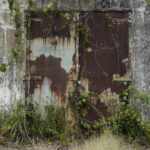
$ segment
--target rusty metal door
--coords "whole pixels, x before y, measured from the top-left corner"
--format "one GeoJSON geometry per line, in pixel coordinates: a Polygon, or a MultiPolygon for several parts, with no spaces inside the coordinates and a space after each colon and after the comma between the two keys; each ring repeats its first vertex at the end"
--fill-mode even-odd
{"type": "MultiPolygon", "coordinates": [[[[51,101],[65,105],[66,105],[66,98],[68,94],[68,89],[71,84],[70,80],[78,80],[84,88],[84,91],[93,91],[104,96],[113,96],[117,98],[100,99],[102,100],[96,103],[96,107],[102,110],[103,114],[107,114],[111,113],[111,105],[114,101],[119,100],[119,94],[126,88],[130,79],[130,65],[129,42],[129,24],[128,19],[129,17],[127,12],[82,12],[78,13],[52,12],[46,13],[39,12],[30,16],[31,22],[28,32],[29,47],[27,55],[27,76],[30,78],[27,90],[27,97],[32,97],[36,102],[45,101],[51,101]],[[66,28],[65,23],[67,17],[63,17],[62,13],[66,16],[72,15],[75,20],[81,24],[87,30],[79,34],[76,33],[74,28],[66,28]]],[[[96,114],[90,109],[88,113],[89,118],[96,118],[96,114]]]]}
{"type": "MultiPolygon", "coordinates": [[[[96,107],[101,110],[103,114],[107,115],[107,114],[111,113],[112,105],[113,102],[119,100],[119,94],[127,87],[130,80],[130,65],[129,42],[129,24],[128,17],[129,19],[128,13],[122,12],[84,12],[80,14],[80,22],[87,28],[89,28],[89,41],[86,45],[82,44],[83,42],[81,37],[79,40],[80,45],[79,54],[79,67],[80,65],[79,74],[79,78],[86,91],[93,91],[100,94],[106,98],[101,98],[101,102],[99,101],[96,102],[96,107]]],[[[88,110],[87,117],[88,115],[88,120],[96,118],[97,115],[92,110],[88,110]]]]}
{"type": "Polygon", "coordinates": [[[54,12],[42,13],[44,12],[35,13],[31,14],[30,19],[30,26],[28,29],[28,35],[29,47],[27,55],[27,75],[30,79],[29,80],[27,91],[27,97],[33,97],[31,98],[37,102],[45,101],[43,103],[48,103],[53,102],[60,103],[66,105],[65,97],[67,96],[67,91],[70,84],[70,80],[77,80],[78,65],[77,61],[78,61],[77,57],[78,53],[78,40],[76,36],[76,33],[74,29],[70,29],[71,24],[69,25],[65,23],[70,21],[68,19],[70,15],[76,21],[77,17],[76,13],[54,12]]]}

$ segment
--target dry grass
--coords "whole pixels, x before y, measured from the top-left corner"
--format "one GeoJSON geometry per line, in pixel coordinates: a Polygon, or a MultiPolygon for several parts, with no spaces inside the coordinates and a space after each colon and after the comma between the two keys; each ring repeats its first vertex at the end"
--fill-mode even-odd
{"type": "Polygon", "coordinates": [[[97,138],[93,138],[87,141],[86,140],[84,144],[78,145],[76,144],[72,146],[72,150],[139,150],[136,148],[132,148],[134,147],[129,144],[125,143],[121,137],[118,137],[113,135],[108,131],[106,131],[101,137],[97,138]]]}

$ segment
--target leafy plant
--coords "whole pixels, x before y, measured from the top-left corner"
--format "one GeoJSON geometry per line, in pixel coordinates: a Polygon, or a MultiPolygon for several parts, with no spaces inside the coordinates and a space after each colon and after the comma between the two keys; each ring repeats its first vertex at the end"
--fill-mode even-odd
{"type": "Polygon", "coordinates": [[[145,117],[141,111],[140,112],[140,107],[144,104],[146,104],[148,108],[148,101],[150,97],[150,95],[149,94],[145,92],[141,92],[137,90],[134,86],[129,86],[128,89],[123,92],[123,99],[121,103],[120,108],[115,114],[110,117],[103,120],[98,121],[100,122],[95,123],[94,127],[95,129],[99,129],[101,133],[105,128],[110,128],[113,132],[114,133],[119,135],[123,135],[128,141],[132,142],[135,140],[141,144],[146,145],[148,146],[150,143],[150,123],[146,122],[145,117]],[[135,102],[136,100],[136,104],[135,102]]]}
{"type": "Polygon", "coordinates": [[[80,34],[82,40],[81,43],[82,41],[81,46],[85,47],[83,46],[86,46],[88,43],[89,45],[89,39],[91,35],[90,34],[90,29],[83,26],[82,23],[78,23],[76,26],[76,32],[80,34]]]}
{"type": "Polygon", "coordinates": [[[13,4],[14,0],[8,0],[9,8],[11,11],[13,7],[13,4]]]}
{"type": "Polygon", "coordinates": [[[1,130],[1,131],[0,135],[8,139],[13,142],[17,140],[21,141],[20,142],[24,141],[25,137],[26,137],[26,133],[24,129],[24,122],[25,118],[24,113],[24,107],[21,103],[17,103],[17,106],[16,107],[12,107],[10,111],[6,110],[5,111],[3,115],[1,117],[2,122],[0,130],[1,130]]]}
{"type": "Polygon", "coordinates": [[[124,136],[127,140],[131,142],[136,141],[141,144],[146,145],[150,145],[150,123],[147,122],[146,118],[142,112],[140,111],[140,107],[145,104],[148,108],[149,106],[149,102],[150,96],[148,93],[139,91],[134,86],[130,86],[119,96],[122,97],[122,98],[120,103],[115,106],[119,109],[114,111],[114,114],[109,117],[106,118],[102,115],[101,110],[97,110],[93,104],[91,102],[91,96],[96,96],[100,99],[99,100],[103,97],[102,96],[93,92],[85,93],[80,93],[80,86],[77,82],[74,87],[74,92],[72,92],[72,94],[70,98],[71,105],[74,110],[75,110],[76,122],[75,130],[77,134],[74,134],[80,139],[89,137],[92,135],[98,135],[104,132],[105,129],[110,129],[114,133],[118,135],[124,136]],[[83,111],[85,107],[93,108],[93,111],[96,111],[100,117],[99,121],[96,121],[92,123],[93,124],[87,122],[84,118],[84,113],[83,111]]]}
{"type": "Polygon", "coordinates": [[[150,1],[149,0],[145,0],[148,6],[150,7],[150,1]]]}
{"type": "Polygon", "coordinates": [[[6,72],[7,65],[5,64],[1,64],[0,67],[0,71],[2,72],[6,72]]]}

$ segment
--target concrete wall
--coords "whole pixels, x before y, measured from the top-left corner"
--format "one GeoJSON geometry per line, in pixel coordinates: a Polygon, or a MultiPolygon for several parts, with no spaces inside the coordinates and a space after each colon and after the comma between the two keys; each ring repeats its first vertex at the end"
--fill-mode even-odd
{"type": "MultiPolygon", "coordinates": [[[[58,6],[59,10],[68,10],[72,9],[77,10],[98,10],[102,11],[107,10],[116,10],[120,11],[121,10],[125,11],[128,10],[132,10],[132,14],[131,18],[132,20],[130,40],[132,49],[132,62],[131,60],[132,68],[132,80],[135,85],[141,90],[146,90],[150,92],[150,51],[150,8],[146,5],[145,0],[94,0],[96,1],[86,0],[58,0],[58,6]],[[93,2],[94,6],[89,8],[89,2],[93,2]]],[[[22,40],[24,47],[22,52],[22,56],[21,56],[9,67],[5,73],[0,72],[0,104],[5,103],[9,104],[14,103],[18,99],[22,99],[24,92],[24,85],[23,81],[25,74],[25,62],[26,40],[25,35],[26,31],[24,25],[25,16],[24,11],[27,11],[27,6],[26,1],[22,0],[18,1],[21,5],[22,17],[22,27],[24,31],[25,31],[23,35],[22,40]]],[[[11,51],[10,53],[11,48],[15,47],[15,40],[14,36],[15,28],[8,5],[7,0],[0,0],[0,63],[5,63],[11,57],[11,51]]],[[[34,4],[39,10],[46,6],[50,1],[47,0],[34,0],[34,4]]],[[[143,111],[147,111],[144,107],[143,111]]]]}
{"type": "MultiPolygon", "coordinates": [[[[0,72],[0,106],[3,106],[4,104],[8,105],[9,104],[14,104],[16,100],[22,99],[23,92],[23,76],[25,75],[24,70],[24,55],[24,51],[22,51],[22,55],[19,57],[8,67],[6,72],[0,72]]],[[[7,1],[8,0],[0,0],[0,64],[4,63],[8,63],[8,61],[11,57],[12,59],[11,49],[15,47],[16,45],[14,34],[15,32],[15,25],[13,21],[12,15],[9,9],[9,7],[7,1]]],[[[25,38],[23,37],[24,40],[22,40],[24,47],[25,45],[25,38]]],[[[22,4],[22,7],[25,8],[25,5],[22,4]]]]}
{"type": "MultiPolygon", "coordinates": [[[[138,90],[146,91],[150,92],[150,27],[150,9],[147,5],[144,0],[140,0],[136,1],[136,0],[132,2],[132,9],[133,13],[132,18],[132,77],[133,83],[140,89],[138,90]]],[[[147,108],[143,106],[142,110],[146,113],[149,112],[148,108],[147,108]]]]}

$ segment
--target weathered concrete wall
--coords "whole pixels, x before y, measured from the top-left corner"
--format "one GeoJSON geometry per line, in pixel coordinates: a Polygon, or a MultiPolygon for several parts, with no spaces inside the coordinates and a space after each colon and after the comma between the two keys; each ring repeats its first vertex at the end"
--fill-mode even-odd
{"type": "MultiPolygon", "coordinates": [[[[132,58],[131,62],[132,66],[132,80],[135,85],[141,90],[146,90],[150,92],[150,78],[149,80],[150,72],[150,27],[149,29],[150,23],[150,8],[146,5],[145,0],[104,0],[94,0],[96,1],[86,0],[58,0],[58,9],[61,10],[92,10],[100,11],[111,10],[119,11],[124,10],[122,11],[132,10],[132,17],[131,32],[130,39],[132,50],[132,58]],[[89,2],[93,2],[93,7],[89,7],[89,2]]],[[[23,81],[25,74],[25,59],[26,43],[25,32],[22,38],[24,49],[22,52],[22,57],[18,58],[8,69],[5,73],[0,73],[0,101],[7,103],[13,103],[16,99],[20,99],[24,94],[24,85],[23,81]]],[[[11,57],[12,57],[10,52],[11,48],[15,47],[15,37],[14,39],[15,26],[12,20],[8,6],[7,0],[0,0],[0,59],[0,63],[5,63],[11,57]]],[[[47,5],[51,1],[47,0],[34,0],[34,6],[40,10],[47,5]]],[[[24,14],[23,12],[27,10],[27,6],[26,1],[22,0],[22,1],[17,0],[21,5],[23,18],[22,26],[23,28],[24,18],[24,14]]],[[[147,111],[144,107],[143,111],[147,111]]]]}
{"type": "MultiPolygon", "coordinates": [[[[150,9],[145,2],[145,0],[140,0],[136,1],[132,1],[132,9],[133,13],[132,18],[132,79],[134,84],[142,91],[146,91],[150,92],[150,50],[150,9]]],[[[142,110],[146,113],[149,112],[148,108],[147,108],[143,106],[142,110]]],[[[150,116],[148,115],[147,115],[149,118],[150,120],[150,116]]]]}
{"type": "MultiPolygon", "coordinates": [[[[24,52],[22,50],[22,56],[17,58],[12,64],[8,67],[6,72],[0,72],[0,106],[2,106],[5,104],[14,104],[16,100],[21,99],[23,92],[23,82],[24,70],[23,57],[22,57],[24,52]]],[[[14,48],[15,48],[16,44],[14,35],[15,31],[15,25],[8,5],[7,0],[0,0],[0,64],[7,63],[10,58],[12,58],[11,49],[14,48]]],[[[22,4],[22,7],[26,6],[24,5],[22,4]]],[[[22,42],[24,43],[23,39],[22,42]]]]}
{"type": "MultiPolygon", "coordinates": [[[[57,0],[58,4],[57,8],[60,10],[74,10],[87,11],[85,10],[90,11],[92,10],[97,11],[95,10],[101,11],[105,10],[107,7],[107,9],[120,10],[131,9],[130,5],[130,1],[129,0],[123,1],[125,0],[62,0],[64,1],[60,0],[57,0]],[[94,6],[90,6],[90,3],[94,4],[92,5],[94,6]]],[[[54,1],[52,0],[34,0],[34,6],[39,9],[43,9],[41,8],[46,7],[47,4],[51,2],[49,1],[54,1]]]]}

